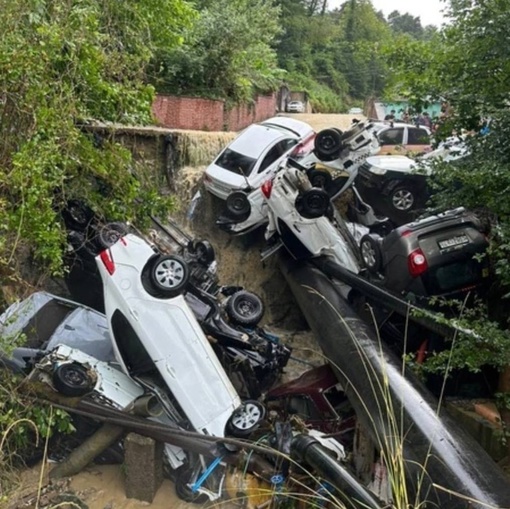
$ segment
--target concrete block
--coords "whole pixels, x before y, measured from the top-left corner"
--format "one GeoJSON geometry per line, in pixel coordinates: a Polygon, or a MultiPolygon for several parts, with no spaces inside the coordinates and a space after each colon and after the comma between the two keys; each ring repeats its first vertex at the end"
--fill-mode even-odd
{"type": "Polygon", "coordinates": [[[125,487],[126,497],[152,503],[153,499],[163,480],[163,444],[150,438],[139,435],[135,433],[129,433],[124,441],[125,453],[125,487]]]}

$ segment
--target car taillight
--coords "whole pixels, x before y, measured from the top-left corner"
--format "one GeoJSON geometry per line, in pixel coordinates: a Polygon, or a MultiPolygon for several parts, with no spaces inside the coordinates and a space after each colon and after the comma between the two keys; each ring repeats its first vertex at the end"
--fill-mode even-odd
{"type": "Polygon", "coordinates": [[[268,199],[270,198],[273,185],[273,183],[272,179],[265,181],[264,183],[261,187],[261,190],[265,197],[268,199]]]}
{"type": "Polygon", "coordinates": [[[111,255],[110,250],[103,250],[99,255],[100,258],[109,274],[112,275],[115,271],[115,265],[113,259],[111,255]]]}
{"type": "Polygon", "coordinates": [[[422,250],[419,248],[414,251],[408,256],[408,268],[409,272],[412,277],[417,277],[426,272],[428,268],[428,264],[425,256],[422,250]]]}

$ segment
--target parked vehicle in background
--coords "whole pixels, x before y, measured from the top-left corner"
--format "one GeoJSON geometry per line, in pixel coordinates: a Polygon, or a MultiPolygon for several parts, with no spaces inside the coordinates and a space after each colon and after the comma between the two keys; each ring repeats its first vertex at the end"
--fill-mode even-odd
{"type": "Polygon", "coordinates": [[[290,101],[287,105],[286,111],[290,113],[290,112],[299,113],[304,113],[305,111],[305,106],[303,102],[295,100],[296,101],[290,101]]]}
{"type": "Polygon", "coordinates": [[[363,109],[358,107],[353,107],[348,110],[348,114],[353,115],[363,115],[363,109]]]}
{"type": "Polygon", "coordinates": [[[241,190],[250,191],[257,188],[271,176],[275,174],[280,163],[288,156],[297,153],[302,152],[301,147],[311,141],[315,134],[312,128],[307,123],[288,117],[278,116],[248,127],[219,154],[211,165],[207,167],[204,177],[204,184],[207,190],[221,199],[226,199],[231,192],[241,190]]]}
{"type": "Polygon", "coordinates": [[[409,152],[414,153],[421,153],[431,151],[431,132],[426,126],[416,126],[412,124],[390,123],[374,123],[374,129],[381,147],[378,154],[404,154],[409,152]]]}

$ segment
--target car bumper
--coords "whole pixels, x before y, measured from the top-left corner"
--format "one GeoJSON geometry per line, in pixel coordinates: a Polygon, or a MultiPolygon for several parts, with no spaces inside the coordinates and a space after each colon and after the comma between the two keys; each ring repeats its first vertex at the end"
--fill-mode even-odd
{"type": "Polygon", "coordinates": [[[377,189],[381,190],[384,186],[386,180],[384,175],[377,175],[367,170],[360,168],[357,175],[356,180],[356,184],[363,186],[370,189],[377,189]]]}

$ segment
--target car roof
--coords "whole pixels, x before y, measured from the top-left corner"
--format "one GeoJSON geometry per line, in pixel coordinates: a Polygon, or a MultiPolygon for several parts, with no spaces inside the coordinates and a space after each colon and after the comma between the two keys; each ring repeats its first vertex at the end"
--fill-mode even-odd
{"type": "Polygon", "coordinates": [[[268,147],[285,138],[296,138],[298,137],[290,132],[285,132],[279,129],[258,124],[254,124],[245,129],[227,148],[241,154],[257,159],[265,152],[268,147]]]}
{"type": "MultiPolygon", "coordinates": [[[[264,125],[274,127],[288,131],[292,133],[298,137],[303,138],[308,136],[314,132],[312,127],[308,123],[292,118],[284,116],[277,116],[268,119],[261,122],[261,125],[264,125]]],[[[302,102],[300,101],[292,101],[295,102],[302,102]]]]}
{"type": "MultiPolygon", "coordinates": [[[[380,130],[384,129],[395,128],[401,128],[405,127],[410,128],[417,128],[422,129],[426,131],[430,134],[430,130],[427,126],[411,124],[402,122],[395,121],[392,123],[385,123],[380,129],[380,130]]],[[[386,121],[381,121],[384,122],[388,122],[386,121]]]]}

